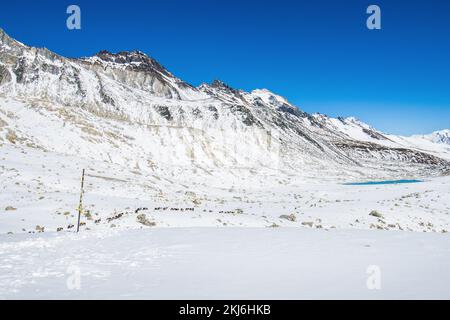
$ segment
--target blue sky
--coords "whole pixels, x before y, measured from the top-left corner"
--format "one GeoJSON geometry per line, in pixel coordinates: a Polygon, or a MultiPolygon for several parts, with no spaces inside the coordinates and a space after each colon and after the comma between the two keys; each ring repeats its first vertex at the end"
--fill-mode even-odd
{"type": "Polygon", "coordinates": [[[221,1],[211,0],[129,1],[113,2],[100,0],[94,1],[23,1],[2,3],[0,13],[0,26],[13,37],[29,45],[45,47],[65,56],[75,57],[92,55],[103,49],[113,52],[138,49],[154,57],[177,76],[195,85],[220,79],[234,87],[244,89],[267,88],[285,97],[305,111],[324,113],[333,116],[355,116],[386,132],[400,134],[426,133],[436,130],[450,127],[450,1],[444,0],[379,0],[363,1],[359,0],[271,1],[235,0],[221,1]],[[66,28],[66,7],[71,4],[80,5],[82,13],[82,30],[71,31],[66,28]],[[366,25],[366,8],[371,4],[380,5],[382,12],[382,30],[367,30],[366,25]]]}

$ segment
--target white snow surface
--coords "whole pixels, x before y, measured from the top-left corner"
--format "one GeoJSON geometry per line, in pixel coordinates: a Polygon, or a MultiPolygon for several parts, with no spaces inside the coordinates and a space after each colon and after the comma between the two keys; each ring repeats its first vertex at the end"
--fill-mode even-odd
{"type": "Polygon", "coordinates": [[[258,299],[450,299],[450,265],[450,239],[448,235],[381,231],[377,232],[340,230],[322,231],[291,228],[268,229],[250,228],[183,228],[179,229],[155,229],[97,232],[86,232],[78,235],[70,234],[21,235],[14,237],[0,236],[0,297],[10,299],[16,298],[35,299],[258,299]],[[379,290],[366,285],[374,267],[380,272],[379,290]],[[70,286],[74,269],[80,274],[79,287],[70,286]]]}

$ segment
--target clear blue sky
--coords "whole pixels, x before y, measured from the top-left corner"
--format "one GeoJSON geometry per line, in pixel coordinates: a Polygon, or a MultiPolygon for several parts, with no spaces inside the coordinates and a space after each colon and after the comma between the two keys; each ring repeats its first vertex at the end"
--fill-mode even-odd
{"type": "Polygon", "coordinates": [[[369,0],[317,0],[313,1],[255,0],[178,0],[79,1],[33,1],[23,0],[3,2],[0,9],[0,26],[13,37],[29,45],[45,47],[65,56],[75,57],[92,55],[101,50],[117,51],[139,49],[157,59],[175,75],[195,85],[220,79],[234,87],[244,89],[267,88],[285,97],[305,111],[324,113],[333,116],[355,116],[386,132],[402,134],[425,133],[450,127],[450,0],[369,0]],[[66,7],[71,4],[80,5],[82,12],[82,31],[69,31],[66,27],[66,7]],[[366,27],[366,7],[371,4],[380,5],[382,12],[382,30],[369,31],[366,27]]]}

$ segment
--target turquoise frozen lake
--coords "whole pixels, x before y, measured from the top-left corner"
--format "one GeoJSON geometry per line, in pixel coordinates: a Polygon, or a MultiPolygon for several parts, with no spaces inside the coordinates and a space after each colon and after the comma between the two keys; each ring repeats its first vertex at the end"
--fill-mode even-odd
{"type": "Polygon", "coordinates": [[[360,182],[348,183],[344,183],[344,185],[352,185],[357,186],[370,185],[385,185],[400,184],[404,184],[417,183],[424,182],[421,180],[387,180],[385,181],[376,181],[360,182]]]}

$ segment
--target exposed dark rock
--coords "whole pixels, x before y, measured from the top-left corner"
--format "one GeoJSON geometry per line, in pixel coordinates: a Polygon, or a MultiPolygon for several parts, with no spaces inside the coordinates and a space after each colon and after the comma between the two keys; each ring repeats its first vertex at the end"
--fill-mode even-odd
{"type": "Polygon", "coordinates": [[[209,105],[208,110],[212,112],[213,114],[214,119],[217,120],[219,117],[218,111],[216,107],[214,106],[210,106],[209,105]]]}
{"type": "Polygon", "coordinates": [[[259,127],[263,127],[261,123],[256,119],[248,108],[242,105],[234,105],[229,109],[234,113],[240,115],[242,118],[243,123],[248,126],[252,126],[255,125],[259,127]]]}
{"type": "Polygon", "coordinates": [[[291,214],[289,215],[282,215],[278,218],[283,219],[293,222],[296,222],[296,218],[295,214],[291,214]]]}
{"type": "Polygon", "coordinates": [[[211,83],[211,87],[223,90],[234,93],[238,93],[238,90],[235,89],[230,86],[219,80],[215,80],[211,83]]]}
{"type": "Polygon", "coordinates": [[[154,107],[162,117],[169,121],[173,120],[173,118],[169,109],[167,106],[156,106],[154,107]]]}
{"type": "Polygon", "coordinates": [[[285,104],[284,104],[278,107],[278,109],[279,111],[290,114],[294,116],[299,118],[306,117],[307,115],[306,113],[295,107],[290,106],[285,104]]]}
{"type": "Polygon", "coordinates": [[[57,75],[61,72],[60,68],[54,65],[50,65],[45,63],[43,64],[42,64],[41,68],[43,72],[47,72],[53,74],[53,75],[57,75]]]}
{"type": "Polygon", "coordinates": [[[112,62],[120,64],[126,64],[131,69],[137,71],[145,71],[150,72],[157,71],[171,77],[171,75],[159,62],[140,51],[130,51],[132,52],[124,51],[115,54],[104,50],[96,54],[97,57],[104,61],[108,62],[112,62]]]}
{"type": "Polygon", "coordinates": [[[192,112],[193,115],[197,118],[203,118],[203,116],[201,110],[199,108],[195,108],[192,112]]]}
{"type": "Polygon", "coordinates": [[[24,78],[26,67],[26,63],[24,58],[20,58],[17,62],[16,68],[14,70],[15,76],[16,74],[16,79],[17,83],[22,83],[24,82],[24,78]]]}
{"type": "Polygon", "coordinates": [[[0,85],[2,85],[11,81],[12,80],[10,72],[3,66],[0,66],[0,85]]]}
{"type": "Polygon", "coordinates": [[[102,102],[110,105],[115,106],[115,102],[114,99],[107,94],[104,89],[103,83],[100,78],[98,74],[97,73],[97,77],[99,82],[100,89],[99,87],[99,93],[102,99],[102,102]]]}
{"type": "Polygon", "coordinates": [[[372,130],[371,130],[364,128],[363,127],[362,131],[371,137],[378,140],[389,140],[388,138],[381,134],[372,130]]]}

